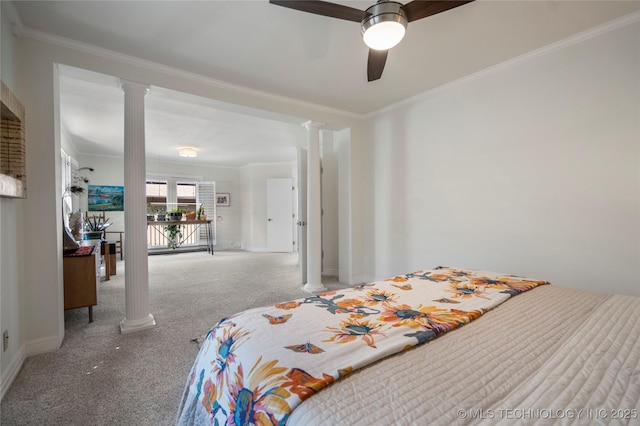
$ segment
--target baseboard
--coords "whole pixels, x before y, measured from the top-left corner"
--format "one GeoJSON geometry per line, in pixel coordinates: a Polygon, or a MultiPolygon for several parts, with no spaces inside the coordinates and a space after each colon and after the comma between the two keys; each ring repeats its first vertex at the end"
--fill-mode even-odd
{"type": "Polygon", "coordinates": [[[32,356],[54,351],[59,348],[59,343],[58,338],[54,336],[35,340],[24,344],[18,350],[14,358],[1,378],[0,389],[0,399],[1,401],[20,371],[26,358],[32,356]]]}
{"type": "Polygon", "coordinates": [[[54,336],[53,337],[49,337],[35,340],[28,342],[24,345],[24,353],[25,357],[33,356],[45,353],[52,352],[56,350],[60,347],[58,337],[54,336]]]}
{"type": "Polygon", "coordinates": [[[322,275],[327,276],[336,276],[336,278],[339,274],[339,270],[336,268],[337,269],[330,268],[325,268],[322,273],[322,275]]]}
{"type": "Polygon", "coordinates": [[[154,255],[175,254],[187,252],[207,251],[207,246],[203,246],[195,246],[181,247],[176,249],[172,249],[164,247],[154,248],[148,249],[148,255],[154,255]]]}
{"type": "Polygon", "coordinates": [[[7,392],[20,371],[24,362],[26,358],[24,354],[24,345],[18,350],[16,355],[1,378],[0,389],[0,401],[2,400],[7,392]]]}
{"type": "Polygon", "coordinates": [[[246,251],[251,252],[267,252],[267,248],[265,247],[261,247],[247,246],[245,249],[246,251]]]}

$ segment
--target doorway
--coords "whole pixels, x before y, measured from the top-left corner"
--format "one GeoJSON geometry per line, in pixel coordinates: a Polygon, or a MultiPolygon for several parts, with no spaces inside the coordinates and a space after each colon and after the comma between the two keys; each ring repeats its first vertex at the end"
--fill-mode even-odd
{"type": "Polygon", "coordinates": [[[294,244],[293,227],[293,182],[292,178],[272,178],[267,180],[267,251],[272,252],[292,252],[294,244]]]}

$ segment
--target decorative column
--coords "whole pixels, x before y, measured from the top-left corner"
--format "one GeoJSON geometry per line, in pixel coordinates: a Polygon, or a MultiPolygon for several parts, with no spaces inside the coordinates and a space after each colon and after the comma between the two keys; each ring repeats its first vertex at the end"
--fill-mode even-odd
{"type": "Polygon", "coordinates": [[[155,318],[149,313],[148,252],[147,254],[146,192],[145,136],[144,98],[149,89],[148,85],[121,79],[121,87],[124,92],[124,160],[125,212],[124,218],[125,232],[124,250],[125,262],[125,317],[120,324],[122,335],[155,327],[155,318]]]}
{"type": "Polygon", "coordinates": [[[307,174],[307,281],[303,289],[312,292],[319,292],[328,290],[322,284],[321,280],[322,252],[321,176],[320,163],[320,128],[325,125],[321,123],[309,121],[303,125],[307,130],[308,141],[307,174]]]}

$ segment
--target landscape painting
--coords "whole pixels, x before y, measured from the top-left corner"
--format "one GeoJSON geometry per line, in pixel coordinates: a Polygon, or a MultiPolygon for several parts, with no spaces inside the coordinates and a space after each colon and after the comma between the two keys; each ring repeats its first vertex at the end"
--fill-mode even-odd
{"type": "Polygon", "coordinates": [[[88,211],[124,211],[124,186],[119,186],[88,185],[88,211]]]}

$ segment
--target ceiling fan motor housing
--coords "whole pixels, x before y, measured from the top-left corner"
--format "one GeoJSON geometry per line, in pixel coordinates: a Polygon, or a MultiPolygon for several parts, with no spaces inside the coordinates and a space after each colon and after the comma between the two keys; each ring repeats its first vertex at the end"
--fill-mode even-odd
{"type": "MultiPolygon", "coordinates": [[[[384,50],[388,49],[394,46],[403,38],[408,22],[407,16],[403,8],[401,3],[390,1],[380,1],[366,10],[367,16],[362,20],[361,25],[362,34],[366,44],[373,49],[384,50]],[[385,44],[375,47],[370,44],[368,38],[371,38],[371,32],[366,32],[378,24],[384,24],[375,28],[387,27],[387,31],[399,32],[395,37],[396,39],[385,44]]],[[[386,38],[390,37],[387,32],[386,38]]]]}

